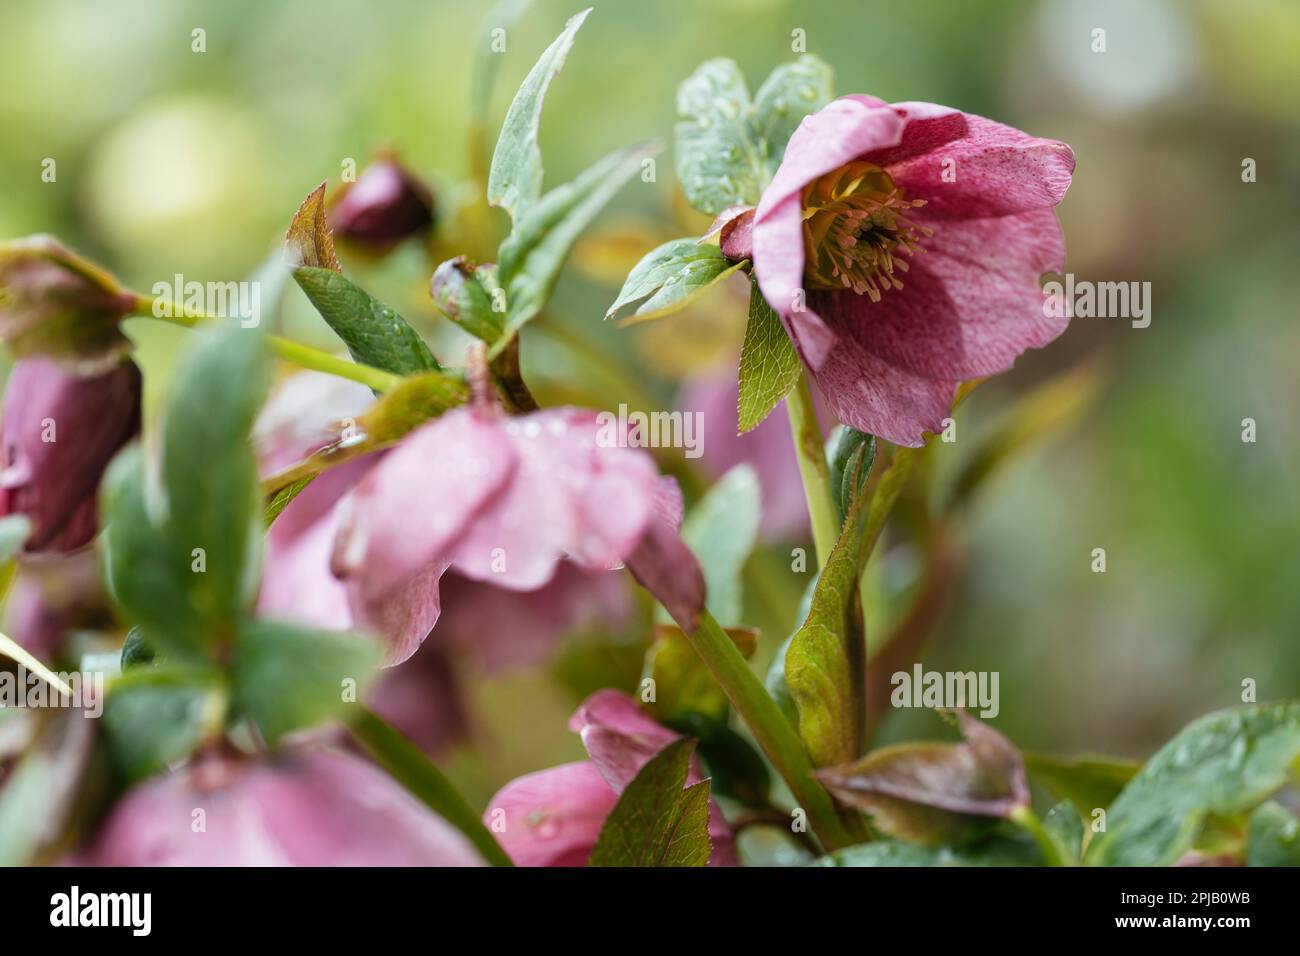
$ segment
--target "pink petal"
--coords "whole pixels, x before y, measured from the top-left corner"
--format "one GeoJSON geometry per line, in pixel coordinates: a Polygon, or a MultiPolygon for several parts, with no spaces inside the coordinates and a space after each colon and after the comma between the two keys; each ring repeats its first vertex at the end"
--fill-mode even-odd
{"type": "Polygon", "coordinates": [[[453,570],[444,575],[440,583],[443,610],[433,639],[475,663],[486,672],[497,673],[546,661],[565,637],[594,627],[615,628],[627,623],[633,611],[627,576],[609,571],[587,572],[568,560],[561,560],[549,582],[535,591],[519,592],[464,578],[453,570]]]}
{"type": "Polygon", "coordinates": [[[483,863],[466,838],[372,765],[354,756],[320,751],[286,753],[256,760],[211,759],[147,781],[128,792],[118,803],[83,862],[99,866],[475,866],[483,863]],[[202,810],[203,828],[197,828],[195,810],[202,810]]]}
{"type": "MultiPolygon", "coordinates": [[[[944,221],[926,242],[926,251],[911,258],[903,289],[887,291],[878,303],[850,293],[817,294],[814,302],[824,322],[841,340],[835,351],[855,352],[850,341],[884,362],[919,377],[949,381],[965,380],[1007,371],[1025,349],[1046,346],[1066,329],[1068,317],[1045,314],[1039,280],[1044,273],[1061,271],[1064,266],[1064,245],[1060,226],[1050,208],[1001,218],[944,221]]],[[[823,369],[818,381],[832,374],[823,369]]],[[[822,383],[829,396],[833,386],[822,383]]]]}
{"type": "Polygon", "coordinates": [[[908,156],[893,150],[864,157],[885,167],[895,182],[911,197],[926,199],[926,205],[915,212],[916,220],[945,220],[1010,215],[1057,206],[1070,185],[1075,165],[1074,152],[1063,142],[1035,137],[1016,129],[975,115],[964,114],[966,130],[960,137],[908,156]]]}
{"type": "Polygon", "coordinates": [[[673,478],[661,478],[655,501],[656,517],[651,521],[636,548],[626,558],[626,565],[638,582],[658,600],[681,627],[693,633],[707,598],[706,584],[696,557],[677,532],[682,516],[682,502],[680,490],[673,478]]]}
{"type": "Polygon", "coordinates": [[[591,762],[584,761],[563,765],[523,776],[510,782],[490,799],[483,819],[516,865],[528,867],[585,865],[595,844],[602,825],[619,799],[591,762]]]}
{"type": "MultiPolygon", "coordinates": [[[[923,431],[939,432],[949,411],[957,382],[922,377],[886,362],[846,335],[813,374],[829,408],[837,420],[861,431],[878,436],[898,445],[921,446],[923,431]]],[[[836,293],[816,296],[817,307],[827,313],[829,324],[845,330],[857,319],[855,296],[836,293]]]]}
{"type": "Polygon", "coordinates": [[[432,756],[440,756],[453,745],[465,739],[469,732],[469,719],[456,670],[445,647],[435,640],[427,640],[406,662],[385,670],[368,697],[373,711],[395,726],[426,753],[432,756]]]}

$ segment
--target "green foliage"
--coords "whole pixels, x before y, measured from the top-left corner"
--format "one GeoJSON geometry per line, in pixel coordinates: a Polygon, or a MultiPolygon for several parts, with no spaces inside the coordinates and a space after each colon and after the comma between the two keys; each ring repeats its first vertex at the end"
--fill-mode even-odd
{"type": "Polygon", "coordinates": [[[844,849],[821,858],[812,865],[826,867],[936,867],[1037,866],[1042,865],[1041,851],[1031,842],[1020,838],[992,837],[977,844],[962,848],[943,846],[924,846],[888,840],[883,840],[844,849]]]}
{"type": "Polygon", "coordinates": [[[1093,837],[1084,860],[1091,865],[1128,866],[1166,866],[1175,862],[1190,849],[1209,816],[1223,817],[1250,811],[1285,784],[1300,752],[1300,702],[1223,710],[1206,716],[1187,726],[1148,761],[1109,807],[1106,830],[1093,837]]]}
{"type": "Polygon", "coordinates": [[[345,344],[354,361],[400,375],[440,370],[440,366],[425,343],[405,319],[395,311],[340,274],[327,268],[299,267],[293,270],[293,277],[316,309],[345,344]]]}
{"type": "Polygon", "coordinates": [[[684,308],[710,288],[727,278],[745,265],[747,260],[733,263],[725,257],[718,246],[691,238],[680,238],[663,244],[645,255],[629,273],[619,294],[606,313],[605,319],[612,318],[630,304],[641,302],[632,313],[631,321],[642,321],[664,316],[684,308]]]}
{"type": "Polygon", "coordinates": [[[756,543],[761,515],[758,476],[750,465],[741,464],[732,468],[716,482],[685,518],[681,531],[682,537],[699,559],[707,587],[707,607],[724,627],[739,625],[743,609],[741,579],[744,566],[756,543]]]}
{"type": "Polygon", "coordinates": [[[274,741],[284,734],[343,714],[359,700],[380,657],[377,644],[370,639],[346,633],[312,630],[280,622],[249,620],[240,623],[233,672],[236,711],[253,719],[268,740],[274,741]]]}
{"type": "Polygon", "coordinates": [[[1275,801],[1269,801],[1260,805],[1250,816],[1246,854],[1246,863],[1251,866],[1275,866],[1300,867],[1300,819],[1290,810],[1275,801]]]}
{"type": "Polygon", "coordinates": [[[188,755],[207,735],[220,730],[227,692],[221,675],[215,671],[178,671],[138,668],[114,681],[105,706],[104,721],[109,749],[115,770],[126,782],[133,782],[163,770],[170,764],[188,755]]]}
{"type": "Polygon", "coordinates": [[[775,312],[765,300],[755,281],[751,281],[751,288],[748,317],[739,366],[738,422],[741,433],[749,431],[761,423],[798,382],[802,366],[789,337],[775,312]]]}
{"type": "Polygon", "coordinates": [[[831,99],[831,70],[813,56],[803,56],[796,62],[779,67],[766,79],[752,103],[743,76],[734,61],[719,58],[705,62],[679,87],[677,105],[680,121],[676,127],[676,172],[689,203],[700,211],[713,216],[732,205],[757,205],[762,192],[780,162],[790,135],[804,116],[820,109],[831,99]]]}
{"type": "Polygon", "coordinates": [[[569,19],[562,33],[543,53],[520,86],[507,112],[491,163],[487,191],[490,204],[505,208],[517,225],[541,193],[543,177],[542,160],[538,137],[543,102],[551,81],[562,67],[577,34],[592,8],[588,8],[569,19]]]}
{"type": "Polygon", "coordinates": [[[706,865],[712,849],[708,831],[709,801],[709,783],[705,781],[684,788],[695,743],[691,738],[680,738],[667,745],[646,763],[628,785],[603,825],[589,861],[589,866],[632,866],[681,867],[706,865]]]}
{"type": "Polygon", "coordinates": [[[597,162],[571,182],[555,188],[528,207],[527,213],[517,218],[515,228],[499,248],[498,278],[506,293],[507,310],[504,331],[490,352],[493,357],[501,352],[512,336],[541,310],[553,290],[564,262],[577,239],[625,182],[642,169],[643,162],[657,152],[658,146],[649,143],[635,145],[618,151],[597,162]]]}
{"type": "Polygon", "coordinates": [[[845,426],[840,426],[836,431],[829,460],[830,486],[842,525],[852,501],[866,484],[875,459],[876,449],[875,437],[845,426]]]}

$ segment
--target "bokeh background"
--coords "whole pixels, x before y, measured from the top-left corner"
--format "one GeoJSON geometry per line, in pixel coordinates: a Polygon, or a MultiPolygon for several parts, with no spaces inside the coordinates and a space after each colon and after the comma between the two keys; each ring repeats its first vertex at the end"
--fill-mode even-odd
{"type": "MultiPolygon", "coordinates": [[[[1288,0],[1008,0],[1004,2],[743,0],[599,0],[548,100],[541,130],[548,185],[562,182],[611,149],[646,137],[671,143],[676,85],[703,59],[735,58],[754,86],[791,54],[792,29],[836,71],[837,91],[945,103],[1072,144],[1079,160],[1074,184],[1060,208],[1071,270],[1081,279],[1152,282],[1152,325],[1138,330],[1122,319],[1076,319],[1060,341],[974,394],[961,413],[959,442],[935,450],[938,475],[1034,385],[1084,360],[1098,361],[1104,383],[1079,423],[1019,457],[982,490],[962,531],[970,559],[949,613],[922,657],[928,668],[1001,672],[1000,729],[1034,750],[1144,756],[1193,716],[1240,701],[1242,679],[1256,680],[1261,701],[1300,694],[1300,292],[1296,214],[1300,199],[1300,5],[1288,0]],[[1089,570],[1095,547],[1107,549],[1107,573],[1089,570]],[[1257,421],[1258,441],[1242,442],[1242,419],[1257,421]],[[1242,183],[1243,159],[1256,160],[1257,182],[1242,183]],[[1106,53],[1092,51],[1093,29],[1106,29],[1106,53]]],[[[242,278],[258,268],[307,191],[387,143],[434,183],[447,210],[466,171],[470,65],[486,5],[462,0],[238,2],[3,0],[0,24],[0,237],[51,231],[144,291],[156,280],[242,278]],[[44,158],[57,160],[57,182],[40,181],[44,158]],[[192,29],[206,30],[206,53],[191,52],[192,29]]],[[[733,358],[744,326],[744,288],[717,291],[688,314],[622,330],[600,320],[628,264],[659,241],[701,229],[682,209],[665,152],[657,182],[627,186],[577,252],[544,323],[524,336],[525,367],[545,399],[578,398],[607,407],[638,400],[670,409],[680,382],[733,358]]],[[[464,674],[475,736],[447,760],[472,799],[481,801],[509,777],[582,755],[565,722],[581,692],[601,677],[635,679],[641,634],[589,635],[545,666],[500,675],[464,674]]],[[[429,307],[426,256],[409,246],[384,263],[346,262],[357,279],[420,325],[449,360],[462,343],[429,307]]],[[[772,545],[750,562],[747,619],[764,629],[763,655],[791,630],[802,581],[787,570],[792,541],[772,545]]],[[[538,0],[509,33],[488,125],[495,129],[515,86],[579,1],[538,0]]],[[[133,320],[151,408],[157,407],[185,332],[133,320]]],[[[327,348],[338,344],[294,288],[273,320],[286,333],[327,348]]],[[[885,738],[944,733],[932,715],[893,717],[885,738]]],[[[907,580],[908,555],[886,553],[879,578],[907,580]]]]}

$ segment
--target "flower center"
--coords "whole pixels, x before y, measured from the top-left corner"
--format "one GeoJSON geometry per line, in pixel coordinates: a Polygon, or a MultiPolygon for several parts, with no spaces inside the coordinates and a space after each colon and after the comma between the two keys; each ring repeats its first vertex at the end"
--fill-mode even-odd
{"type": "Polygon", "coordinates": [[[905,257],[923,250],[919,242],[933,231],[907,218],[910,210],[925,205],[923,199],[907,199],[884,170],[870,162],[854,161],[816,179],[805,187],[803,197],[803,224],[806,261],[806,280],[809,288],[826,291],[849,289],[879,302],[882,290],[904,287],[895,273],[909,270],[905,257]]]}

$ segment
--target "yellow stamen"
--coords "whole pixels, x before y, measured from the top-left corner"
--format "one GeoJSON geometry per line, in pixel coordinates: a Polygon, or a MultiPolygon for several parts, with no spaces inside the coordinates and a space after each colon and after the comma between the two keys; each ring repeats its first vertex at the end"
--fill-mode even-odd
{"type": "Polygon", "coordinates": [[[826,291],[848,290],[869,296],[873,302],[879,301],[883,290],[904,288],[897,274],[909,271],[905,257],[923,251],[919,241],[933,232],[908,218],[908,211],[925,205],[925,199],[907,199],[903,192],[879,166],[857,160],[814,180],[805,187],[803,197],[803,224],[806,259],[805,271],[808,288],[826,291]]]}

